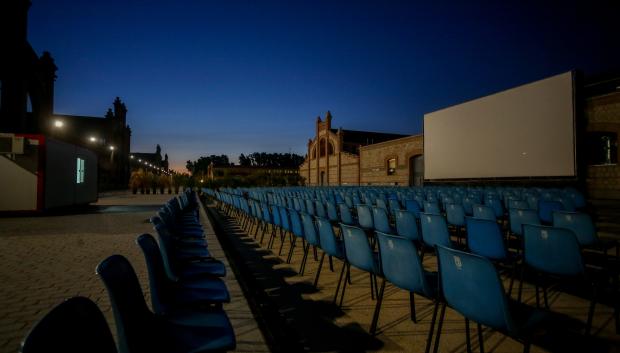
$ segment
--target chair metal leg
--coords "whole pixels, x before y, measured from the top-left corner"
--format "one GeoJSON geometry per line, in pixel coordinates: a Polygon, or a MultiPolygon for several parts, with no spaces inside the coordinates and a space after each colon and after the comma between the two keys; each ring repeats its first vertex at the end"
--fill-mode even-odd
{"type": "Polygon", "coordinates": [[[431,348],[433,333],[434,331],[437,314],[438,309],[439,305],[439,301],[435,299],[435,306],[434,304],[433,314],[429,331],[426,344],[425,353],[429,353],[431,348]]]}
{"type": "Polygon", "coordinates": [[[332,256],[329,256],[329,263],[330,271],[333,272],[334,272],[334,270],[332,256]]]}
{"type": "Polygon", "coordinates": [[[480,353],[484,353],[484,341],[482,331],[482,326],[479,322],[477,325],[478,337],[480,353]]]}
{"type": "MultiPolygon", "coordinates": [[[[346,278],[345,280],[342,289],[342,291],[339,306],[342,307],[343,301],[344,299],[347,282],[346,278]]],[[[346,275],[349,281],[350,281],[350,265],[351,264],[347,263],[347,273],[346,275]]]]}
{"type": "Polygon", "coordinates": [[[317,261],[318,261],[317,246],[315,245],[313,246],[313,250],[314,260],[317,261]]]}
{"type": "Polygon", "coordinates": [[[410,299],[410,306],[411,320],[415,323],[417,323],[416,311],[415,304],[415,296],[413,292],[411,292],[409,293],[410,299]]]}
{"type": "Polygon", "coordinates": [[[371,300],[374,300],[375,298],[375,292],[374,287],[373,274],[369,272],[370,284],[371,300]]]}
{"type": "Polygon", "coordinates": [[[352,283],[350,273],[350,265],[348,265],[347,268],[347,272],[346,279],[349,285],[353,284],[352,283]]]}
{"type": "Polygon", "coordinates": [[[384,293],[386,282],[385,278],[383,278],[381,285],[381,287],[378,294],[377,301],[370,328],[370,334],[374,336],[375,334],[378,322],[380,310],[384,293]]]}
{"type": "Polygon", "coordinates": [[[513,266],[511,278],[509,286],[508,295],[508,297],[510,297],[512,292],[515,278],[517,275],[517,265],[516,260],[513,264],[513,266]]]}
{"type": "Polygon", "coordinates": [[[261,237],[259,243],[262,245],[264,238],[268,225],[269,224],[265,223],[264,224],[261,237]]]}
{"type": "Polygon", "coordinates": [[[280,233],[281,244],[278,252],[278,256],[281,256],[285,239],[286,234],[281,228],[280,233]]]}
{"type": "Polygon", "coordinates": [[[313,284],[315,288],[317,287],[319,278],[321,271],[324,259],[326,255],[326,254],[324,251],[320,259],[317,271],[314,282],[314,284],[313,284]]]}
{"type": "Polygon", "coordinates": [[[435,344],[433,352],[436,353],[438,352],[439,345],[442,327],[445,314],[445,310],[447,305],[446,303],[443,303],[439,319],[439,321],[437,329],[437,333],[435,339],[435,344]]]}
{"type": "Polygon", "coordinates": [[[301,263],[299,271],[299,275],[303,275],[304,274],[305,266],[306,263],[309,250],[309,244],[305,244],[307,245],[303,247],[303,254],[301,263]]]}
{"type": "Polygon", "coordinates": [[[597,296],[598,289],[598,285],[597,283],[593,283],[593,290],[591,302],[589,308],[588,316],[585,331],[585,335],[586,337],[590,335],[595,307],[597,296]]]}
{"type": "Polygon", "coordinates": [[[293,237],[291,243],[291,247],[290,247],[286,263],[290,264],[292,259],[293,254],[296,243],[296,239],[298,239],[294,236],[291,237],[293,237]]]}
{"type": "Polygon", "coordinates": [[[465,318],[465,327],[466,341],[466,345],[467,353],[472,353],[471,344],[470,332],[469,319],[467,318],[465,318]]]}
{"type": "Polygon", "coordinates": [[[517,300],[520,304],[521,303],[522,297],[522,293],[524,277],[525,268],[525,264],[522,264],[522,265],[520,273],[520,278],[518,292],[518,296],[517,300]]]}
{"type": "MultiPolygon", "coordinates": [[[[336,303],[342,280],[345,270],[346,266],[346,262],[344,260],[342,266],[341,271],[337,285],[333,301],[334,305],[336,303]]],[[[346,282],[346,279],[345,280],[346,282]]]]}

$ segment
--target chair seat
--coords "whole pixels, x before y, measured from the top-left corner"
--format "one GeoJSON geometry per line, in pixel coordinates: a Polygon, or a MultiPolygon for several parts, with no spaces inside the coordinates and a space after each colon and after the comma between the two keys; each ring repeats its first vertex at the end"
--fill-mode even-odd
{"type": "Polygon", "coordinates": [[[194,313],[184,313],[166,316],[166,320],[162,322],[159,332],[161,339],[162,347],[160,347],[162,352],[185,353],[195,353],[233,350],[236,345],[234,332],[230,323],[224,312],[196,312],[194,313]]]}

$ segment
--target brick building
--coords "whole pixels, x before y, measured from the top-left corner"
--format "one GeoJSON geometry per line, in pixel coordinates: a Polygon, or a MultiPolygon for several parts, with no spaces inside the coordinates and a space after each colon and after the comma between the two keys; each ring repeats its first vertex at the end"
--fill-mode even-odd
{"type": "Polygon", "coordinates": [[[331,127],[332,118],[331,113],[327,112],[324,121],[319,116],[316,121],[316,133],[314,138],[308,141],[308,150],[306,159],[299,169],[299,173],[306,181],[306,185],[349,185],[388,184],[409,185],[409,169],[416,157],[422,155],[423,141],[421,135],[413,136],[397,134],[337,129],[331,127]]]}
{"type": "MultiPolygon", "coordinates": [[[[405,186],[422,185],[424,178],[423,135],[404,135],[337,129],[331,129],[332,116],[328,111],[324,121],[317,117],[315,137],[308,142],[308,150],[306,159],[299,169],[299,173],[306,181],[306,185],[398,185],[405,186]]],[[[620,167],[617,162],[620,151],[617,138],[620,133],[620,76],[607,76],[600,79],[588,79],[578,89],[577,155],[579,167],[578,182],[587,189],[590,198],[611,199],[620,199],[620,167]]]]}

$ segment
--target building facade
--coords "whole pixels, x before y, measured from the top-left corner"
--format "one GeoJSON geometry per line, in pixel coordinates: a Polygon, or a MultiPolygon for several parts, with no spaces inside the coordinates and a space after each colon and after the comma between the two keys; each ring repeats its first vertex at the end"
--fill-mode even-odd
{"type": "Polygon", "coordinates": [[[299,168],[299,173],[305,180],[306,185],[370,185],[375,184],[408,185],[409,181],[409,173],[404,169],[409,168],[411,158],[420,155],[423,143],[422,135],[412,136],[398,134],[338,129],[332,129],[332,115],[328,110],[323,121],[319,116],[316,121],[315,137],[309,140],[306,158],[299,168]]]}
{"type": "MultiPolygon", "coordinates": [[[[308,143],[308,152],[305,160],[298,170],[308,186],[327,185],[394,185],[409,186],[422,185],[424,177],[423,135],[402,136],[403,135],[336,129],[331,128],[332,117],[329,111],[324,120],[317,118],[315,136],[308,143]]],[[[607,76],[600,79],[590,79],[577,88],[577,123],[576,128],[578,177],[573,182],[567,181],[572,185],[580,185],[586,190],[589,197],[595,199],[613,199],[620,200],[620,167],[618,160],[620,149],[618,138],[620,131],[620,76],[607,76]]],[[[513,180],[523,184],[538,182],[537,180],[513,180]]],[[[547,184],[553,181],[540,180],[547,184]]]]}

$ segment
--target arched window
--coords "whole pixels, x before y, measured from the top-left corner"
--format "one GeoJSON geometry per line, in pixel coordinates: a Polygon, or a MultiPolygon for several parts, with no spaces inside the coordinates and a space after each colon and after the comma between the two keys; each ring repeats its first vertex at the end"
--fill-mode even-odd
{"type": "Polygon", "coordinates": [[[312,147],[311,152],[311,159],[315,159],[316,157],[316,147],[312,147]]]}

